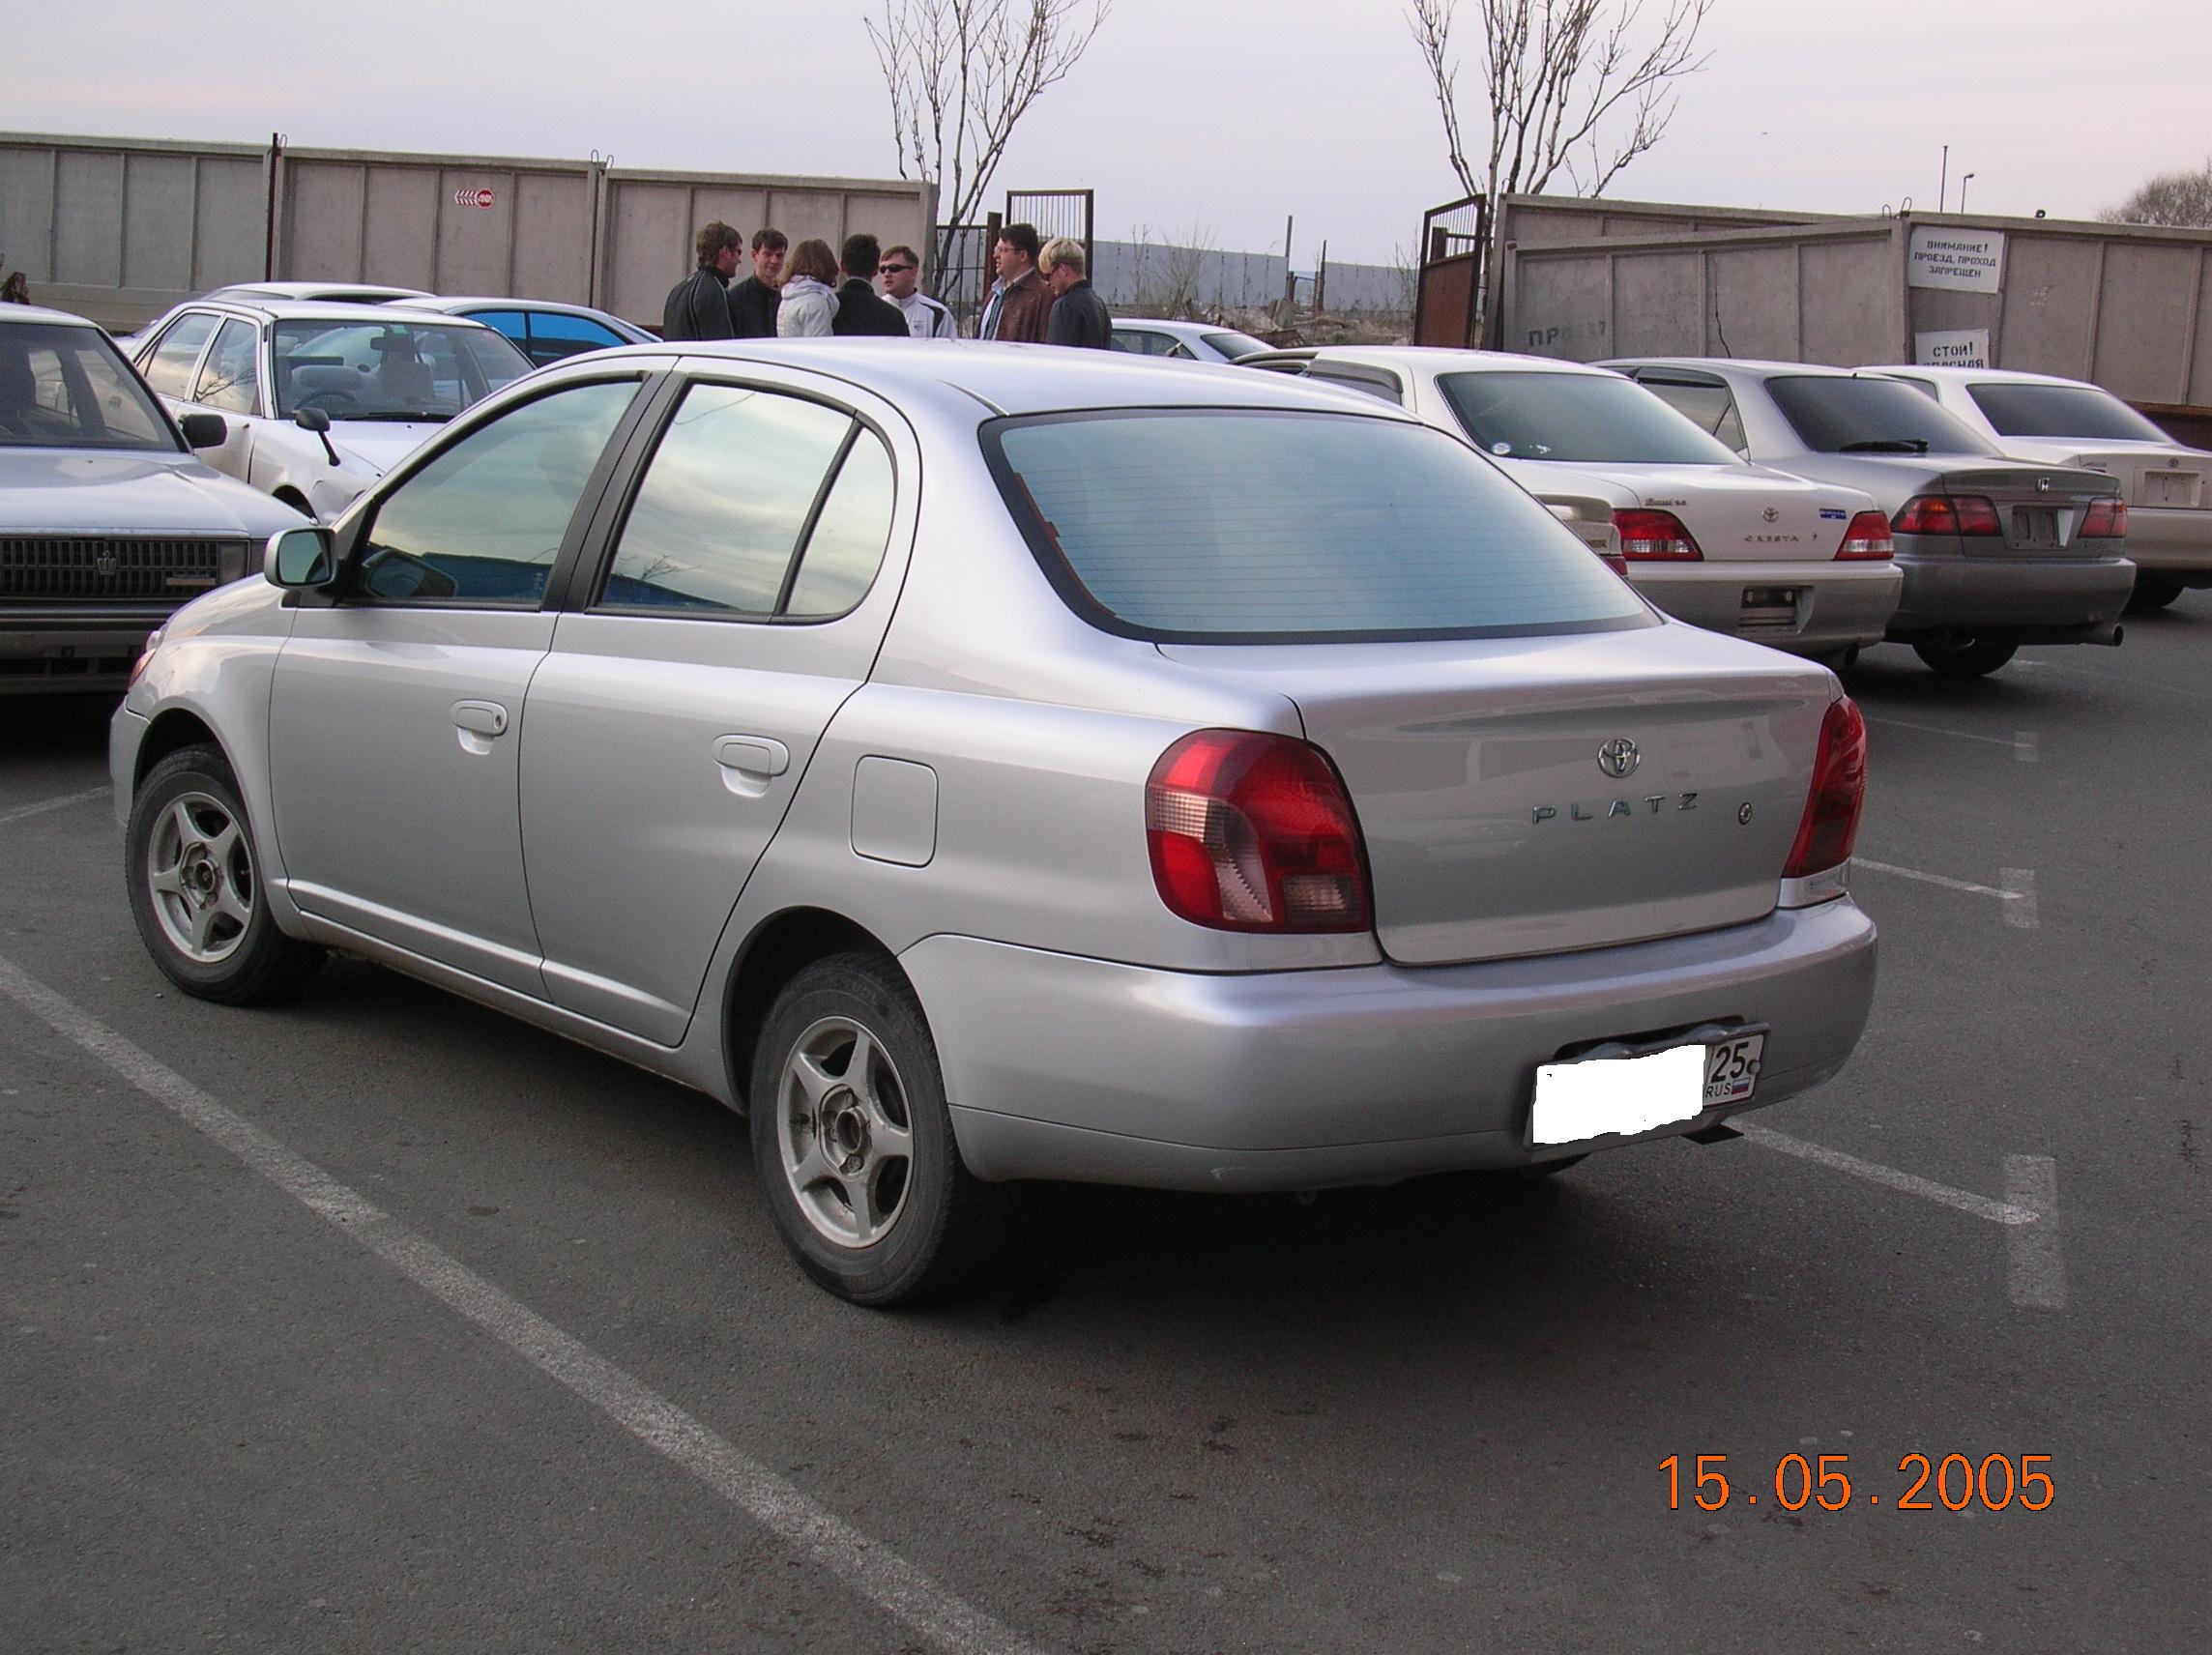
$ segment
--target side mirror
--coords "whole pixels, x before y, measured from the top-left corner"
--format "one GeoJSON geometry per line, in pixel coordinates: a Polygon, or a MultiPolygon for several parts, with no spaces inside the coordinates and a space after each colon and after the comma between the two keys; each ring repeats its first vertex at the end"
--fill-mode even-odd
{"type": "Polygon", "coordinates": [[[294,411],[292,421],[301,428],[319,437],[331,465],[335,467],[342,463],[328,434],[333,426],[329,414],[321,408],[306,407],[294,411]]]}
{"type": "Polygon", "coordinates": [[[189,447],[195,450],[215,448],[223,444],[227,437],[227,424],[221,416],[208,413],[194,413],[182,416],[179,422],[182,433],[189,447]]]}
{"type": "Polygon", "coordinates": [[[305,525],[281,531],[270,538],[266,547],[264,573],[271,583],[289,590],[310,589],[328,585],[336,574],[335,540],[330,529],[320,525],[305,525]]]}

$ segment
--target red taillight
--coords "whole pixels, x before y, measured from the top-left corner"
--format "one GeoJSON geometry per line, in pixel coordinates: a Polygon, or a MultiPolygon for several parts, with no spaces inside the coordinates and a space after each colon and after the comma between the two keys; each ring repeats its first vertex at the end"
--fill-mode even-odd
{"type": "Polygon", "coordinates": [[[1628,562],[1669,561],[1674,562],[1702,561],[1702,552],[1687,528],[1671,511],[1644,508],[1615,509],[1613,520],[1620,537],[1620,555],[1628,562]]]}
{"type": "Polygon", "coordinates": [[[2001,530],[1995,508],[1987,497],[1973,496],[1922,495],[1909,501],[1890,519],[1894,534],[1959,536],[1998,536],[2001,530]]]}
{"type": "Polygon", "coordinates": [[[1185,920],[1216,929],[1264,932],[1349,932],[1370,927],[1370,906],[1363,850],[1349,797],[1334,770],[1318,749],[1289,737],[1208,729],[1185,737],[1169,748],[1152,768],[1146,793],[1147,833],[1155,886],[1167,908],[1185,920]]]}
{"type": "Polygon", "coordinates": [[[1835,867],[1850,858],[1865,794],[1867,775],[1867,744],[1864,718],[1848,696],[1829,705],[1822,724],[1810,793],[1783,878],[1800,880],[1835,867]]]}
{"type": "Polygon", "coordinates": [[[1877,511],[1862,511],[1851,518],[1835,557],[1837,561],[1879,560],[1892,559],[1895,550],[1891,525],[1887,517],[1877,511]]]}
{"type": "Polygon", "coordinates": [[[2093,499],[2089,507],[2081,531],[2081,537],[2124,537],[2127,533],[2128,509],[2124,502],[2114,497],[2093,499]]]}

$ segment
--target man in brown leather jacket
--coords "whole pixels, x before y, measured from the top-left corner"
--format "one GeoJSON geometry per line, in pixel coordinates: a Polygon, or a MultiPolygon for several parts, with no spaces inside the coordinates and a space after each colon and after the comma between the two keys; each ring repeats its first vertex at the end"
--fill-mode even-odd
{"type": "Polygon", "coordinates": [[[1034,267],[1040,242],[1033,225],[1016,222],[1003,227],[993,251],[998,279],[979,321],[978,339],[1041,343],[1046,342],[1049,317],[1056,297],[1034,267]]]}

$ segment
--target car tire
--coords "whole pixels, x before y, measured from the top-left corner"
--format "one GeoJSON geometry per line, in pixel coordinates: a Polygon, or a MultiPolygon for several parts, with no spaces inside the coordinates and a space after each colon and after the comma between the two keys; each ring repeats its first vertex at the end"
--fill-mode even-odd
{"type": "Polygon", "coordinates": [[[2130,599],[2130,606],[2139,611],[2159,610],[2168,606],[2177,600],[2184,589],[2180,582],[2161,579],[2146,579],[2139,577],[2130,599]]]}
{"type": "Polygon", "coordinates": [[[888,1307],[953,1293],[982,1275],[999,1251],[1010,1213],[1011,1192],[975,1178],[960,1160],[933,1040],[918,1002],[897,967],[882,956],[850,952],[819,961],[799,972],[775,998],[759,1041],[748,1093],[751,1137],[764,1195],[780,1236],[803,1270],[826,1289],[862,1306],[888,1307]]]}
{"type": "Polygon", "coordinates": [[[135,793],[125,835],[127,885],[134,922],[157,966],[179,988],[194,997],[226,1004],[246,1004],[282,998],[309,980],[325,960],[325,950],[287,937],[277,928],[266,899],[251,827],[232,772],[218,748],[199,744],[167,755],[153,768],[135,793]]]}
{"type": "Polygon", "coordinates": [[[1922,661],[1939,676],[1956,680],[1982,678],[1996,671],[2011,661],[2019,647],[2015,642],[2000,638],[1973,638],[1961,643],[1918,642],[1912,646],[1922,661]]]}

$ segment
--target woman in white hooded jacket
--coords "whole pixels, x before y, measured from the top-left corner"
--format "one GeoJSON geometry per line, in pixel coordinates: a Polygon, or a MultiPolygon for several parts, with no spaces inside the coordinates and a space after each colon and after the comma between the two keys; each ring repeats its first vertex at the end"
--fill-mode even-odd
{"type": "Polygon", "coordinates": [[[780,295],[776,327],[778,337],[830,337],[831,324],[840,304],[834,289],[837,277],[837,262],[827,243],[817,238],[800,241],[792,252],[780,295]]]}

